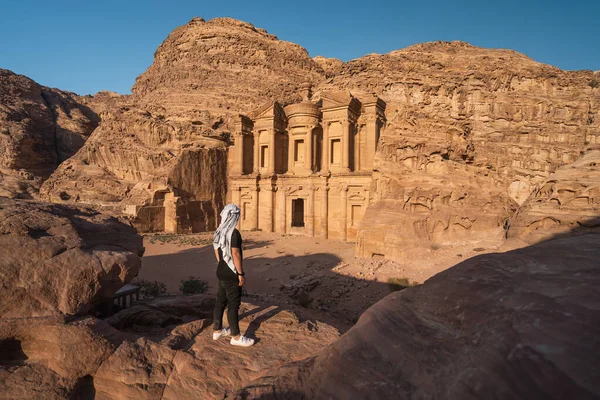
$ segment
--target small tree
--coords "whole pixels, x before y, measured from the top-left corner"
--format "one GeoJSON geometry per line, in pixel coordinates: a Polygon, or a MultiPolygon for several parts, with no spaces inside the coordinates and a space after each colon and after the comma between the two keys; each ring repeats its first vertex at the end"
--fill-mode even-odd
{"type": "Polygon", "coordinates": [[[167,291],[167,287],[163,282],[155,281],[151,281],[140,279],[141,280],[136,280],[131,283],[140,286],[140,294],[141,298],[152,298],[165,295],[167,291]]]}
{"type": "Polygon", "coordinates": [[[592,90],[596,88],[600,87],[600,79],[594,78],[589,82],[589,86],[593,89],[592,90]]]}

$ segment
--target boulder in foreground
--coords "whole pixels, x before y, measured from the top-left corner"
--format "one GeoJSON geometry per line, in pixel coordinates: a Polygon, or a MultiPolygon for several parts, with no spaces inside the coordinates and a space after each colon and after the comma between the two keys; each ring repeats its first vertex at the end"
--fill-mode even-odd
{"type": "Polygon", "coordinates": [[[389,295],[364,313],[355,327],[315,357],[278,370],[272,376],[255,382],[237,394],[238,399],[488,399],[595,399],[600,398],[600,382],[597,378],[600,362],[600,241],[597,233],[556,239],[506,253],[484,255],[472,258],[431,278],[422,285],[389,295]]]}
{"type": "Polygon", "coordinates": [[[91,209],[52,204],[0,198],[0,317],[18,317],[64,315],[72,315],[87,312],[94,302],[109,298],[124,284],[132,280],[138,273],[141,263],[140,257],[143,253],[142,238],[136,233],[134,228],[113,217],[101,214],[91,209]]]}

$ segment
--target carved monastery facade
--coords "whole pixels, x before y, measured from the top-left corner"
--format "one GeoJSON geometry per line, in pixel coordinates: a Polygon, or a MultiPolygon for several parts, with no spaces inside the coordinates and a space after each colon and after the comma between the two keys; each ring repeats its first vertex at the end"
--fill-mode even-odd
{"type": "Polygon", "coordinates": [[[237,118],[234,136],[235,144],[230,150],[228,199],[241,208],[240,226],[242,230],[260,230],[268,232],[289,233],[351,241],[356,239],[358,226],[372,198],[371,185],[374,158],[379,137],[385,124],[385,103],[377,97],[359,100],[347,92],[326,92],[321,95],[321,100],[315,104],[306,97],[303,102],[283,107],[276,102],[265,105],[258,109],[252,118],[241,115],[237,118]]]}

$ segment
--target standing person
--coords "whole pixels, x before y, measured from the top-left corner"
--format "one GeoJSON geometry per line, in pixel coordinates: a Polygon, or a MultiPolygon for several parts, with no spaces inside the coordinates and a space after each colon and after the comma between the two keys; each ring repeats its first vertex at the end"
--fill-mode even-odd
{"type": "Polygon", "coordinates": [[[248,338],[240,334],[238,313],[241,302],[242,287],[245,281],[243,266],[242,238],[240,232],[235,228],[238,222],[241,210],[234,204],[228,204],[221,212],[221,223],[214,235],[213,245],[218,264],[217,268],[218,286],[218,292],[214,312],[213,340],[217,340],[223,336],[231,335],[230,344],[237,346],[248,347],[254,345],[254,339],[248,338]],[[222,328],[222,322],[225,306],[228,310],[227,314],[230,328],[222,328]]]}

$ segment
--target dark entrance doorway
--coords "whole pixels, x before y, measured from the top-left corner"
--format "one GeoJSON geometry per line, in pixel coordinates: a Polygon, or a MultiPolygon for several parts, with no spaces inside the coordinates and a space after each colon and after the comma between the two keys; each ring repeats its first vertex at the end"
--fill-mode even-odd
{"type": "Polygon", "coordinates": [[[292,227],[305,227],[304,218],[304,199],[293,199],[292,202],[292,227]]]}

